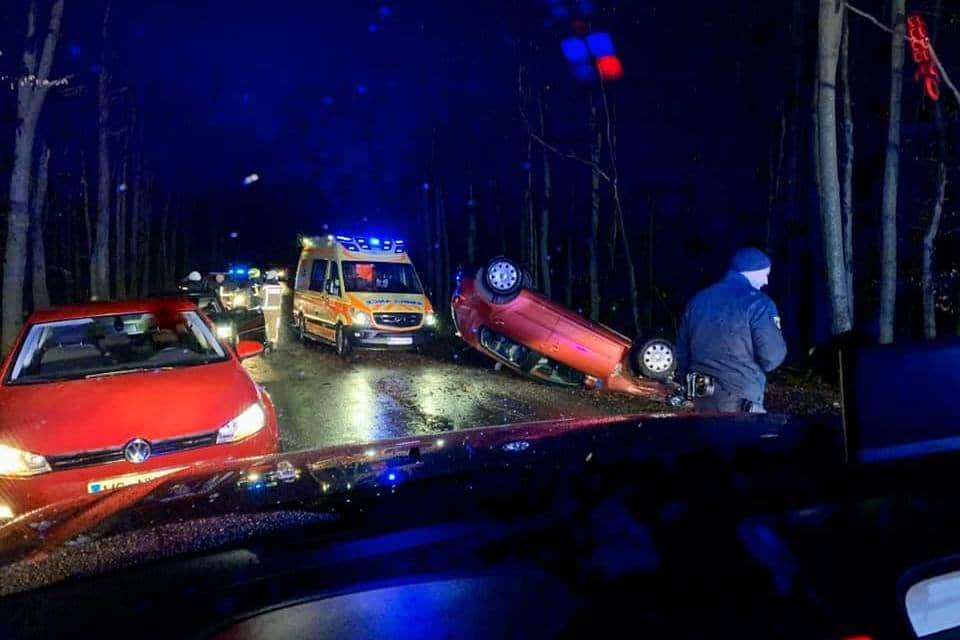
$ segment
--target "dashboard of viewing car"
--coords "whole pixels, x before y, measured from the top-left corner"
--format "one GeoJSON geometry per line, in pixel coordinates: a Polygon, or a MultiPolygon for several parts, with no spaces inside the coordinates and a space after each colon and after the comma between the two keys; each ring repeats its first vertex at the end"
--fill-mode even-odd
{"type": "MultiPolygon", "coordinates": [[[[34,580],[47,571],[77,578],[0,600],[0,637],[107,637],[115,629],[120,636],[146,618],[152,624],[138,629],[138,638],[424,637],[440,631],[450,637],[546,637],[562,630],[578,638],[598,632],[597,619],[636,625],[636,594],[657,595],[656,608],[672,611],[664,620],[647,619],[646,630],[659,637],[705,637],[708,628],[676,626],[690,604],[679,604],[692,584],[714,584],[716,573],[732,569],[710,563],[736,558],[733,568],[751,565],[734,534],[745,509],[756,509],[778,492],[798,498],[810,490],[810,476],[799,471],[813,460],[804,452],[805,429],[778,416],[742,419],[632,419],[543,441],[510,439],[488,449],[446,446],[415,463],[425,473],[409,475],[388,494],[372,488],[354,492],[332,512],[323,506],[338,498],[313,496],[278,504],[264,488],[249,492],[238,484],[229,502],[239,510],[205,520],[202,505],[152,504],[157,513],[122,518],[148,528],[140,535],[136,529],[114,538],[100,536],[24,569],[24,578],[34,580]],[[693,575],[675,561],[687,554],[688,534],[706,527],[717,533],[693,575]],[[198,543],[228,531],[227,546],[200,553],[198,543]],[[267,513],[256,515],[237,501],[246,494],[267,513]],[[162,549],[198,549],[193,555],[171,559],[162,549]],[[682,584],[664,581],[674,569],[684,576],[682,584]],[[97,577],[96,567],[129,567],[97,577]],[[729,513],[714,513],[712,504],[729,504],[729,513]],[[738,473],[754,479],[746,493],[738,473]],[[153,563],[130,567],[139,558],[153,563]],[[737,473],[722,472],[731,463],[737,473]]],[[[749,614],[745,607],[771,589],[763,577],[735,598],[723,596],[726,621],[749,614]]],[[[349,480],[356,467],[327,471],[317,479],[349,480]]],[[[298,482],[307,482],[316,472],[307,470],[298,482]]],[[[280,486],[286,496],[297,484],[280,486]]]]}

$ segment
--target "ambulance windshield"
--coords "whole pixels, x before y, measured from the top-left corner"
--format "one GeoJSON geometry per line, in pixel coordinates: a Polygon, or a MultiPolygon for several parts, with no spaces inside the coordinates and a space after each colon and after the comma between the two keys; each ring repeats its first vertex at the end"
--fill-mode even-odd
{"type": "Polygon", "coordinates": [[[423,294],[423,289],[411,264],[400,263],[343,261],[342,266],[346,292],[423,294]]]}

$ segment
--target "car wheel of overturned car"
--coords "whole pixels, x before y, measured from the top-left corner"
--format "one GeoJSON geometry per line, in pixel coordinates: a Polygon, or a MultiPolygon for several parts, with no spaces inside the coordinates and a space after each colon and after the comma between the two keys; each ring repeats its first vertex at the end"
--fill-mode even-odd
{"type": "Polygon", "coordinates": [[[343,326],[338,324],[336,330],[335,346],[337,355],[343,357],[348,356],[351,350],[350,345],[343,326]]]}
{"type": "Polygon", "coordinates": [[[672,376],[677,366],[675,350],[672,344],[667,340],[656,338],[640,343],[636,343],[630,353],[630,364],[635,374],[658,380],[669,380],[672,376]]]}
{"type": "Polygon", "coordinates": [[[523,270],[516,262],[500,255],[490,260],[484,269],[484,282],[490,291],[498,295],[507,296],[517,293],[523,286],[523,270]]]}
{"type": "Polygon", "coordinates": [[[507,257],[499,256],[490,260],[482,270],[477,281],[479,291],[486,299],[495,304],[505,304],[513,300],[523,288],[532,286],[532,279],[517,262],[507,257]]]}

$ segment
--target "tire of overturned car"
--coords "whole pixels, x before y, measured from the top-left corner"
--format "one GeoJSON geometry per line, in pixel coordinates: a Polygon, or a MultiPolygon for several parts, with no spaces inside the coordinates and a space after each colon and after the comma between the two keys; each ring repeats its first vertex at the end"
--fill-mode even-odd
{"type": "Polygon", "coordinates": [[[634,374],[652,379],[665,381],[672,379],[677,367],[676,352],[672,343],[662,338],[654,338],[644,341],[638,340],[634,342],[629,354],[629,363],[634,374]]]}
{"type": "Polygon", "coordinates": [[[516,298],[523,289],[533,289],[532,277],[515,261],[504,256],[497,256],[488,261],[486,265],[478,271],[475,281],[475,286],[483,298],[494,304],[506,304],[516,298]]]}

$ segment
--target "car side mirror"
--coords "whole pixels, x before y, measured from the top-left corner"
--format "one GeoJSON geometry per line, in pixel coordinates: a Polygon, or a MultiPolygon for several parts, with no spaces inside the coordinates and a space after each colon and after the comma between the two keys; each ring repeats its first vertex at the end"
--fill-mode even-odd
{"type": "Polygon", "coordinates": [[[955,571],[932,576],[915,583],[909,587],[904,595],[906,613],[912,630],[918,638],[935,635],[952,638],[948,632],[960,629],[960,571],[955,571]]]}
{"type": "Polygon", "coordinates": [[[264,345],[256,341],[248,340],[241,340],[237,343],[236,350],[237,357],[242,361],[260,355],[264,352],[264,345]]]}

